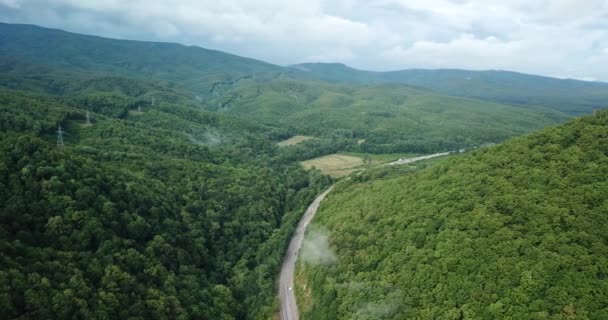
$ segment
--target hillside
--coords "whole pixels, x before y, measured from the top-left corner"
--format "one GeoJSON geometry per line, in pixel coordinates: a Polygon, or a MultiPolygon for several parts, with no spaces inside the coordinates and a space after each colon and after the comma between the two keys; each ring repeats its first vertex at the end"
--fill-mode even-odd
{"type": "Polygon", "coordinates": [[[182,90],[203,98],[222,96],[235,85],[264,82],[274,79],[291,79],[335,82],[362,85],[389,83],[398,83],[432,90],[442,94],[459,96],[525,106],[539,106],[576,115],[588,113],[595,109],[604,108],[608,98],[608,84],[604,83],[566,80],[502,71],[434,70],[407,70],[384,72],[373,72],[354,69],[341,64],[312,63],[283,67],[218,51],[172,43],[164,43],[111,39],[77,34],[34,26],[0,23],[0,60],[13,59],[63,69],[101,73],[107,75],[137,78],[158,81],[164,85],[182,90]]]}
{"type": "Polygon", "coordinates": [[[608,318],[608,272],[608,111],[603,111],[489,148],[485,148],[420,171],[368,181],[364,176],[340,183],[328,196],[313,223],[311,234],[319,239],[319,231],[327,240],[323,246],[308,236],[315,251],[302,251],[304,261],[308,256],[329,258],[313,260],[300,267],[297,290],[304,319],[601,319],[608,318]]]}
{"type": "Polygon", "coordinates": [[[66,32],[61,30],[43,28],[37,26],[0,23],[0,58],[16,58],[38,64],[79,71],[85,71],[122,76],[161,80],[167,85],[186,89],[199,95],[208,94],[216,86],[251,77],[263,79],[275,77],[286,70],[281,67],[256,60],[241,57],[218,51],[172,43],[165,43],[110,39],[66,32]]]}
{"type": "MultiPolygon", "coordinates": [[[[219,100],[207,100],[214,110],[237,115],[290,129],[293,134],[301,134],[328,140],[328,144],[336,145],[335,151],[350,151],[380,153],[413,152],[424,153],[446,150],[452,150],[467,146],[478,146],[485,143],[496,142],[563,121],[568,117],[564,114],[543,108],[522,108],[484,101],[443,95],[398,84],[388,84],[369,86],[334,84],[317,81],[287,80],[274,80],[269,82],[244,84],[237,87],[219,100]]],[[[307,142],[311,145],[319,140],[307,142]]]]}
{"type": "MultiPolygon", "coordinates": [[[[6,90],[0,90],[0,245],[3,254],[0,258],[0,319],[97,318],[165,319],[169,318],[232,319],[268,318],[273,310],[275,278],[283,252],[302,212],[314,195],[330,181],[313,171],[307,173],[297,165],[278,160],[278,149],[268,137],[273,129],[227,115],[205,112],[196,107],[159,100],[154,104],[126,94],[129,90],[110,77],[93,88],[111,87],[117,90],[104,92],[91,89],[75,97],[6,90]],[[65,146],[57,146],[57,124],[62,126],[65,146]],[[86,123],[87,110],[91,124],[86,123]]],[[[131,82],[130,87],[146,87],[146,83],[131,82]]]]}
{"type": "MultiPolygon", "coordinates": [[[[513,106],[486,99],[459,97],[396,81],[326,79],[309,71],[278,66],[217,51],[177,44],[108,39],[25,25],[0,24],[0,282],[0,319],[80,318],[85,319],[269,319],[276,309],[275,281],[284,252],[297,223],[311,199],[334,181],[316,170],[305,170],[299,162],[334,153],[353,158],[366,166],[404,154],[452,150],[497,142],[564,121],[571,116],[546,106],[513,106]]],[[[353,176],[354,185],[338,187],[328,203],[339,200],[340,195],[386,183],[388,200],[362,190],[357,208],[366,208],[377,200],[377,209],[396,210],[400,192],[426,185],[408,182],[404,188],[399,179],[410,179],[437,189],[449,183],[435,170],[389,180],[401,170],[392,170],[384,180],[373,183],[363,182],[380,174],[353,176]]],[[[361,210],[361,219],[347,219],[355,230],[357,221],[370,221],[364,231],[372,230],[381,219],[361,210]]],[[[454,160],[439,170],[469,170],[465,163],[454,160]]],[[[574,203],[595,193],[568,193],[574,203]]],[[[494,88],[490,79],[474,89],[483,92],[494,88]]],[[[573,149],[573,159],[586,160],[582,149],[573,149]]],[[[471,177],[454,187],[473,188],[471,177]]],[[[435,214],[422,206],[417,214],[435,214]]],[[[522,91],[521,96],[532,97],[532,90],[522,91]]],[[[574,182],[594,181],[590,175],[574,182]]],[[[489,172],[492,166],[480,166],[489,172]]]]}
{"type": "Polygon", "coordinates": [[[590,113],[595,109],[605,108],[608,100],[608,83],[580,81],[569,79],[561,79],[504,71],[478,71],[447,69],[429,70],[417,69],[383,72],[374,72],[354,69],[342,64],[309,63],[291,66],[295,69],[304,73],[305,77],[333,82],[365,84],[398,83],[429,89],[443,94],[466,97],[524,106],[541,106],[559,111],[577,115],[590,113]]]}
{"type": "Polygon", "coordinates": [[[452,97],[399,84],[364,85],[354,84],[338,84],[302,79],[302,72],[220,52],[175,44],[107,39],[24,25],[0,24],[0,86],[11,89],[29,91],[87,100],[90,93],[134,97],[139,105],[150,105],[152,101],[167,102],[224,113],[256,121],[274,128],[272,139],[282,140],[299,135],[316,137],[301,145],[283,149],[284,159],[303,160],[337,152],[389,153],[406,152],[423,153],[448,150],[491,143],[564,121],[568,115],[545,108],[533,107],[523,108],[473,99],[452,97]]]}

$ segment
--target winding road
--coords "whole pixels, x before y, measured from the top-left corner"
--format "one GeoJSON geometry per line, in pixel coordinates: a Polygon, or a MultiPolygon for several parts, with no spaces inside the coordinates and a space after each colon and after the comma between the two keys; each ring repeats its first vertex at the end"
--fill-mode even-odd
{"type": "Polygon", "coordinates": [[[280,316],[282,320],[295,320],[299,319],[299,315],[294,292],[294,278],[295,264],[299,250],[302,244],[305,230],[308,225],[314,216],[321,202],[333,188],[332,186],[316,198],[307,209],[299,223],[293,237],[290,242],[281,271],[279,286],[279,294],[281,307],[280,312],[280,316]]]}
{"type": "MultiPolygon", "coordinates": [[[[302,244],[305,230],[313,218],[320,204],[328,193],[332,190],[333,186],[315,198],[309,206],[301,219],[291,240],[284,260],[280,275],[279,286],[280,308],[280,316],[281,320],[299,320],[299,315],[294,290],[294,278],[295,264],[299,250],[302,244]]],[[[411,158],[401,159],[385,164],[387,165],[394,165],[405,164],[447,155],[452,152],[443,152],[411,158]]]]}

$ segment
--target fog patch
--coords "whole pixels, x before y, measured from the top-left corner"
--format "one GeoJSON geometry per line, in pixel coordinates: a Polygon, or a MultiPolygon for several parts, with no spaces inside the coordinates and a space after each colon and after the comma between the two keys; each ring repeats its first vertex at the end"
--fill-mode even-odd
{"type": "Polygon", "coordinates": [[[403,300],[403,294],[401,290],[393,290],[386,293],[385,292],[391,289],[389,285],[379,286],[375,283],[369,283],[366,290],[359,292],[358,296],[364,298],[359,302],[359,306],[357,310],[353,315],[353,319],[386,319],[393,318],[397,312],[402,311],[400,307],[403,300]]]}
{"type": "Polygon", "coordinates": [[[313,229],[306,234],[302,247],[301,259],[306,263],[317,265],[327,265],[335,263],[337,259],[336,255],[330,247],[329,242],[329,237],[327,231],[323,230],[313,229]]]}
{"type": "Polygon", "coordinates": [[[185,133],[185,134],[189,141],[193,143],[198,145],[215,146],[227,143],[228,139],[217,130],[210,129],[203,132],[197,133],[199,134],[185,133]]]}
{"type": "Polygon", "coordinates": [[[397,310],[397,306],[392,304],[380,303],[367,303],[353,314],[353,319],[359,320],[368,319],[386,319],[391,318],[395,314],[397,310]]]}

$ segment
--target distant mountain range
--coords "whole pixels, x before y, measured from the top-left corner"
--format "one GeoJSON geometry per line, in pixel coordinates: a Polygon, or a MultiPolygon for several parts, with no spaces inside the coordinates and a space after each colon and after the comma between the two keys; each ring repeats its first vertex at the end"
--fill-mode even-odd
{"type": "Polygon", "coordinates": [[[487,100],[516,105],[538,105],[573,114],[587,113],[595,109],[605,108],[608,104],[608,83],[582,81],[570,79],[560,79],[514,72],[493,70],[483,71],[476,71],[453,69],[417,69],[382,72],[364,71],[351,68],[343,64],[335,63],[306,63],[291,66],[299,71],[308,72],[310,78],[319,79],[326,81],[366,84],[391,83],[398,83],[430,89],[439,93],[487,100]]]}
{"type": "Polygon", "coordinates": [[[199,95],[207,94],[219,83],[228,83],[247,77],[262,81],[280,78],[291,78],[366,85],[388,83],[398,83],[432,90],[443,94],[467,97],[521,106],[541,106],[575,115],[606,107],[608,99],[608,83],[558,79],[505,71],[473,71],[448,69],[428,70],[418,69],[383,72],[357,70],[340,63],[306,63],[284,67],[256,60],[194,46],[185,46],[180,44],[107,39],[34,26],[0,23],[0,56],[25,59],[30,62],[77,70],[85,70],[133,77],[152,78],[166,81],[168,85],[178,86],[199,95]]]}
{"type": "MultiPolygon", "coordinates": [[[[276,310],[275,291],[280,264],[299,219],[312,199],[335,181],[317,170],[305,170],[300,161],[336,153],[356,154],[371,167],[371,155],[388,159],[403,154],[439,152],[484,145],[564,122],[573,116],[607,106],[608,84],[554,79],[508,72],[447,70],[408,70],[382,73],[356,70],[340,64],[310,64],[279,66],[218,51],[176,44],[107,39],[26,25],[0,24],[0,297],[1,319],[270,319],[276,310]],[[303,134],[305,142],[279,148],[279,141],[303,134]]],[[[606,114],[598,111],[595,116],[475,154],[436,169],[386,167],[351,176],[352,184],[402,172],[405,176],[364,189],[338,185],[329,196],[320,215],[337,236],[337,247],[362,250],[337,255],[358,260],[338,273],[342,283],[311,281],[312,301],[323,301],[313,311],[331,319],[336,308],[370,305],[367,311],[387,310],[379,299],[399,300],[404,307],[397,318],[467,317],[475,309],[477,318],[505,318],[510,305],[529,307],[514,315],[559,316],[560,310],[596,311],[606,296],[584,294],[585,305],[573,300],[579,287],[590,293],[606,283],[606,268],[584,254],[569,255],[583,245],[605,258],[605,188],[606,114]],[[491,284],[495,274],[464,270],[439,283],[454,266],[488,266],[508,275],[526,291],[510,291],[511,284],[465,291],[459,280],[480,273],[483,284],[491,284]],[[543,261],[532,251],[523,251],[520,240],[506,241],[504,228],[532,228],[540,237],[526,239],[526,249],[542,245],[543,261]],[[567,202],[557,219],[545,212],[545,199],[567,202]],[[445,294],[447,304],[437,306],[435,296],[418,302],[409,298],[425,292],[445,294]],[[537,288],[551,290],[550,299],[537,303],[532,279],[543,281],[537,288]],[[461,230],[470,230],[470,237],[500,232],[476,248],[461,230]],[[452,225],[447,238],[432,237],[443,218],[452,225]],[[468,304],[469,293],[486,298],[493,309],[468,304]],[[335,295],[352,287],[364,288],[369,295],[335,295]],[[512,267],[524,252],[524,266],[535,273],[522,273],[512,267]],[[479,250],[495,244],[504,249],[495,255],[479,250]],[[439,240],[448,238],[450,251],[437,251],[439,240]],[[417,265],[437,268],[410,277],[417,265]],[[586,216],[578,214],[591,205],[601,208],[586,216]],[[501,264],[503,253],[513,252],[513,259],[501,264]],[[545,271],[539,261],[551,266],[546,278],[538,277],[545,271]],[[384,278],[374,281],[367,279],[370,270],[384,278]],[[352,230],[372,234],[352,239],[352,230]],[[543,285],[556,282],[568,291],[543,285]],[[557,250],[565,261],[553,263],[557,250]],[[560,232],[571,225],[575,235],[560,232]],[[397,273],[405,281],[392,281],[397,273]],[[536,211],[536,220],[525,221],[536,211]],[[463,214],[475,208],[475,216],[463,214]],[[478,201],[487,194],[489,202],[478,201]]],[[[371,313],[359,318],[390,319],[385,314],[371,313]]],[[[606,313],[578,313],[589,318],[605,318],[606,313]]]]}

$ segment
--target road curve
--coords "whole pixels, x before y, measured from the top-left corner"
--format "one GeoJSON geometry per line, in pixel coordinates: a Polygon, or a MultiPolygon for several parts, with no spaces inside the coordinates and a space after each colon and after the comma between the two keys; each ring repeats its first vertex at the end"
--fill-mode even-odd
{"type": "Polygon", "coordinates": [[[314,216],[321,202],[333,188],[332,186],[316,198],[307,209],[300,221],[291,240],[286,254],[284,260],[280,275],[279,285],[280,309],[280,316],[282,320],[299,320],[299,315],[295,295],[294,278],[295,264],[299,250],[302,244],[305,230],[308,225],[314,216]]]}

